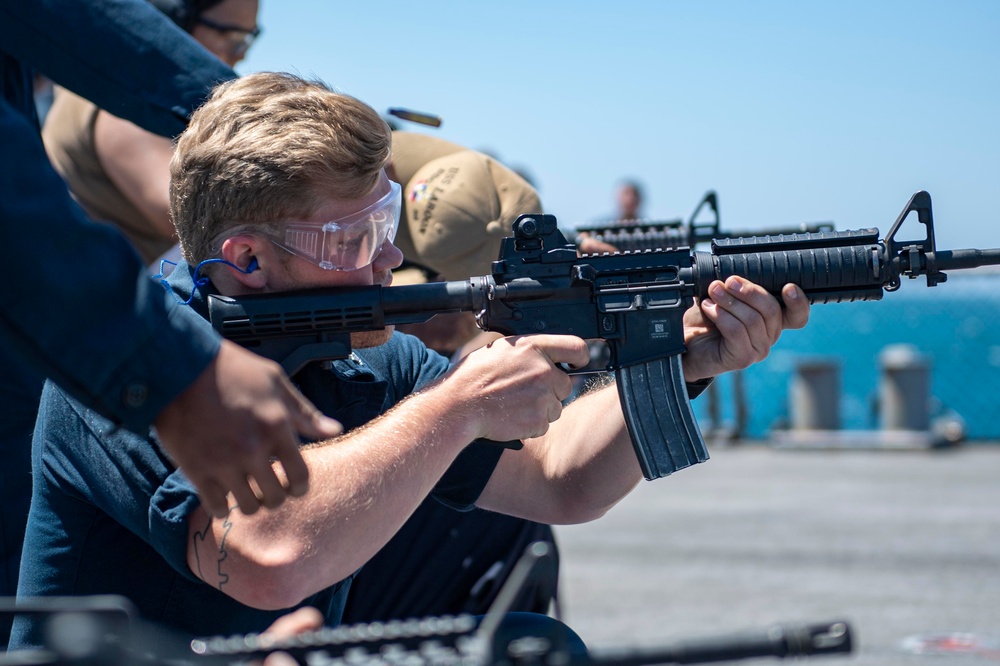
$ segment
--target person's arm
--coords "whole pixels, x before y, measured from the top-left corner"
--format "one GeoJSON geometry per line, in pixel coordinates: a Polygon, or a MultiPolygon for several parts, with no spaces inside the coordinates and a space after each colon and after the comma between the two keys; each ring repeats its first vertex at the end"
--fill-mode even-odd
{"type": "MultiPolygon", "coordinates": [[[[543,436],[525,442],[523,451],[505,451],[476,506],[549,524],[583,523],[601,516],[638,484],[642,476],[625,424],[616,387],[612,384],[576,399],[543,436]]],[[[785,328],[801,328],[808,322],[809,304],[799,287],[786,285],[783,291],[784,308],[764,289],[742,278],[730,277],[725,284],[717,281],[710,286],[711,297],[685,314],[685,344],[689,347],[682,360],[686,382],[691,382],[746,367],[765,358],[785,328]]]]}
{"type": "MultiPolygon", "coordinates": [[[[4,337],[12,337],[11,346],[82,401],[138,433],[145,432],[156,416],[206,369],[219,350],[219,337],[195,324],[190,313],[178,309],[147,279],[140,259],[120,234],[105,225],[92,224],[71,200],[62,181],[50,167],[35,128],[4,102],[0,114],[0,145],[4,145],[4,163],[0,168],[0,219],[5,246],[13,250],[2,268],[5,285],[4,337]]],[[[236,75],[144,0],[96,0],[84,3],[61,0],[40,0],[28,3],[0,0],[0,44],[3,51],[106,108],[116,109],[152,130],[169,136],[181,132],[189,112],[200,103],[215,81],[236,75]]]]}
{"type": "Polygon", "coordinates": [[[591,236],[589,232],[580,232],[576,238],[578,253],[583,254],[597,254],[607,252],[618,252],[617,248],[610,244],[596,239],[591,236]]]}
{"type": "Polygon", "coordinates": [[[94,129],[94,145],[97,156],[108,177],[118,189],[142,214],[151,231],[160,237],[176,242],[176,231],[170,219],[169,187],[170,177],[169,167],[174,148],[172,140],[149,132],[128,121],[101,110],[97,112],[94,129]]]}
{"type": "MultiPolygon", "coordinates": [[[[246,511],[280,504],[287,492],[303,492],[307,485],[306,469],[297,450],[298,434],[312,438],[334,435],[340,426],[319,414],[302,396],[289,387],[277,365],[258,361],[253,390],[241,389],[233,372],[249,354],[196,325],[197,315],[176,305],[147,275],[139,257],[117,230],[87,221],[48,162],[35,128],[5,100],[0,106],[0,142],[9,161],[0,168],[0,234],[11,252],[0,273],[5,285],[0,318],[0,339],[81,401],[136,432],[144,432],[155,421],[165,447],[193,477],[209,511],[222,515],[226,510],[225,493],[231,489],[246,511]],[[266,464],[274,456],[281,461],[288,476],[284,487],[266,464]],[[257,474],[260,497],[247,485],[247,476],[257,474]]],[[[38,0],[30,3],[2,0],[0,4],[0,44],[3,52],[102,107],[160,135],[173,136],[183,131],[188,116],[216,83],[233,78],[235,73],[143,0],[38,0]]]]}
{"type": "Polygon", "coordinates": [[[226,492],[232,491],[246,511],[279,504],[287,492],[304,492],[308,479],[298,451],[299,435],[317,439],[337,435],[340,426],[322,415],[289,384],[279,366],[218,337],[197,313],[181,305],[146,275],[142,262],[123,236],[110,226],[90,222],[70,197],[66,187],[46,159],[40,136],[21,115],[0,101],[0,142],[7,155],[17,155],[17,164],[0,167],[0,236],[11,251],[0,267],[0,341],[7,352],[25,359],[79,400],[132,431],[144,435],[154,421],[167,451],[189,472],[210,511],[223,515],[227,509],[226,492]],[[288,484],[283,488],[268,465],[274,456],[287,468],[288,484]],[[247,475],[254,476],[264,494],[258,498],[247,484],[247,475]]]}
{"type": "Polygon", "coordinates": [[[196,576],[246,605],[267,609],[286,608],[352,574],[385,544],[432,489],[458,454],[472,441],[481,437],[503,441],[541,434],[561,414],[562,402],[571,392],[570,378],[553,363],[585,364],[588,356],[585,343],[576,337],[539,335],[503,339],[469,355],[440,381],[410,396],[382,417],[338,439],[303,451],[313,481],[309,494],[289,501],[276,510],[246,516],[235,508],[225,519],[212,519],[200,508],[189,517],[188,567],[196,576]]]}

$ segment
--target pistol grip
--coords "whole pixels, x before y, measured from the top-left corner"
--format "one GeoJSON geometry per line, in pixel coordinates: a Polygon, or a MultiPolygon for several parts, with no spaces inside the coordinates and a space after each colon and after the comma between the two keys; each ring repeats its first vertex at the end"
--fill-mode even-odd
{"type": "Polygon", "coordinates": [[[626,424],[644,477],[648,480],[660,478],[709,458],[708,451],[692,411],[681,366],[680,354],[636,365],[620,368],[615,371],[619,395],[626,424]]]}

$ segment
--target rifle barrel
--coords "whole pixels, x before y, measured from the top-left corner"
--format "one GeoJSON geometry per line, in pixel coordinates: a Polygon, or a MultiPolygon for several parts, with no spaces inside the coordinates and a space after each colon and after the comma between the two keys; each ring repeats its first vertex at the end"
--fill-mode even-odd
{"type": "Polygon", "coordinates": [[[793,658],[803,656],[850,653],[852,649],[852,637],[849,623],[842,621],[832,623],[788,626],[777,625],[766,629],[713,638],[687,640],[667,647],[593,651],[589,663],[623,666],[651,666],[657,664],[694,664],[736,660],[759,657],[793,658]]]}
{"type": "Polygon", "coordinates": [[[438,314],[450,312],[477,311],[482,308],[484,290],[479,287],[478,282],[485,278],[475,277],[463,281],[433,282],[425,284],[396,286],[380,290],[386,325],[421,323],[438,314]]]}
{"type": "Polygon", "coordinates": [[[1000,247],[990,249],[975,249],[939,250],[932,253],[934,258],[928,257],[928,263],[933,262],[939,270],[960,269],[966,269],[994,265],[1000,265],[1000,247]]]}

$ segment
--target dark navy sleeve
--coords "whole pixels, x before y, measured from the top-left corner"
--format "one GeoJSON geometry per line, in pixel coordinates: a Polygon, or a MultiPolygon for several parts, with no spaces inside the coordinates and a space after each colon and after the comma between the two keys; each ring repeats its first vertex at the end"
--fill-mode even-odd
{"type": "MultiPolygon", "coordinates": [[[[254,609],[244,605],[198,579],[187,566],[188,521],[199,502],[189,482],[173,465],[154,439],[125,431],[81,404],[48,381],[42,397],[33,448],[34,486],[18,592],[21,597],[56,596],[124,595],[130,599],[142,616],[189,636],[260,632],[286,611],[254,609]]],[[[302,604],[315,607],[334,623],[342,613],[349,582],[345,581],[308,597],[302,604]]],[[[42,645],[41,624],[35,616],[21,615],[16,619],[11,644],[17,648],[42,645]]]]}
{"type": "Polygon", "coordinates": [[[183,131],[188,117],[216,83],[235,78],[235,73],[145,0],[0,0],[0,50],[18,61],[43,73],[56,82],[109,111],[160,135],[174,136],[183,131]]]}
{"type": "MultiPolygon", "coordinates": [[[[179,474],[155,440],[125,430],[72,399],[48,381],[43,393],[33,447],[36,460],[34,473],[44,477],[35,492],[32,512],[40,511],[45,505],[43,497],[60,504],[49,508],[49,521],[55,521],[74,515],[74,506],[88,505],[110,517],[116,527],[110,529],[105,521],[68,522],[62,526],[68,536],[78,541],[73,547],[80,553],[91,547],[88,541],[100,541],[93,535],[100,530],[124,528],[158,549],[164,546],[155,517],[154,497],[162,495],[164,486],[176,487],[179,474]]],[[[193,503],[187,506],[188,514],[198,506],[193,488],[189,493],[193,503]]],[[[59,551],[50,545],[30,552],[45,553],[59,551]]],[[[67,575],[85,575],[86,571],[78,570],[73,574],[71,566],[65,566],[67,575]]],[[[186,524],[179,547],[186,548],[187,532],[186,524]]],[[[172,565],[177,558],[161,553],[172,565]]],[[[185,564],[179,571],[190,575],[185,564]]],[[[172,514],[175,520],[179,518],[176,507],[172,514]]]]}
{"type": "Polygon", "coordinates": [[[0,267],[0,341],[6,352],[23,357],[79,400],[134,431],[143,434],[158,413],[198,376],[218,351],[219,339],[194,311],[177,305],[175,299],[145,273],[141,260],[122,235],[110,226],[90,222],[71,198],[66,187],[47,160],[41,139],[24,117],[0,101],[0,142],[4,155],[0,168],[0,238],[8,252],[0,267]]]}
{"type": "Polygon", "coordinates": [[[477,439],[463,450],[435,486],[431,494],[437,501],[458,511],[471,511],[490,478],[504,450],[500,445],[477,439]]]}
{"type": "Polygon", "coordinates": [[[194,313],[174,307],[161,288],[149,280],[140,259],[121,234],[109,226],[89,222],[49,164],[38,131],[27,85],[32,67],[106,109],[156,133],[171,136],[182,132],[188,116],[216,82],[233,78],[236,74],[144,0],[0,0],[0,84],[5,98],[0,105],[0,239],[9,251],[0,268],[0,342],[6,354],[17,354],[83,402],[134,431],[142,434],[157,414],[202,372],[219,350],[217,336],[193,325],[194,313]]]}
{"type": "Polygon", "coordinates": [[[176,571],[192,581],[200,581],[191,571],[187,561],[187,548],[189,532],[189,518],[200,505],[200,501],[192,484],[180,470],[174,470],[152,496],[149,506],[148,538],[151,545],[176,571]]]}

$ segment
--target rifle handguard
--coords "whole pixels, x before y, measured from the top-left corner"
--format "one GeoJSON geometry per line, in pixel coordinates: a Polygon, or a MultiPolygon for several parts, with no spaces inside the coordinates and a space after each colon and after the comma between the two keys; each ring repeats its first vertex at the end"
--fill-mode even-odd
{"type": "Polygon", "coordinates": [[[683,376],[680,354],[622,368],[615,371],[618,390],[625,420],[644,478],[653,480],[709,459],[709,454],[692,410],[683,376]]]}

